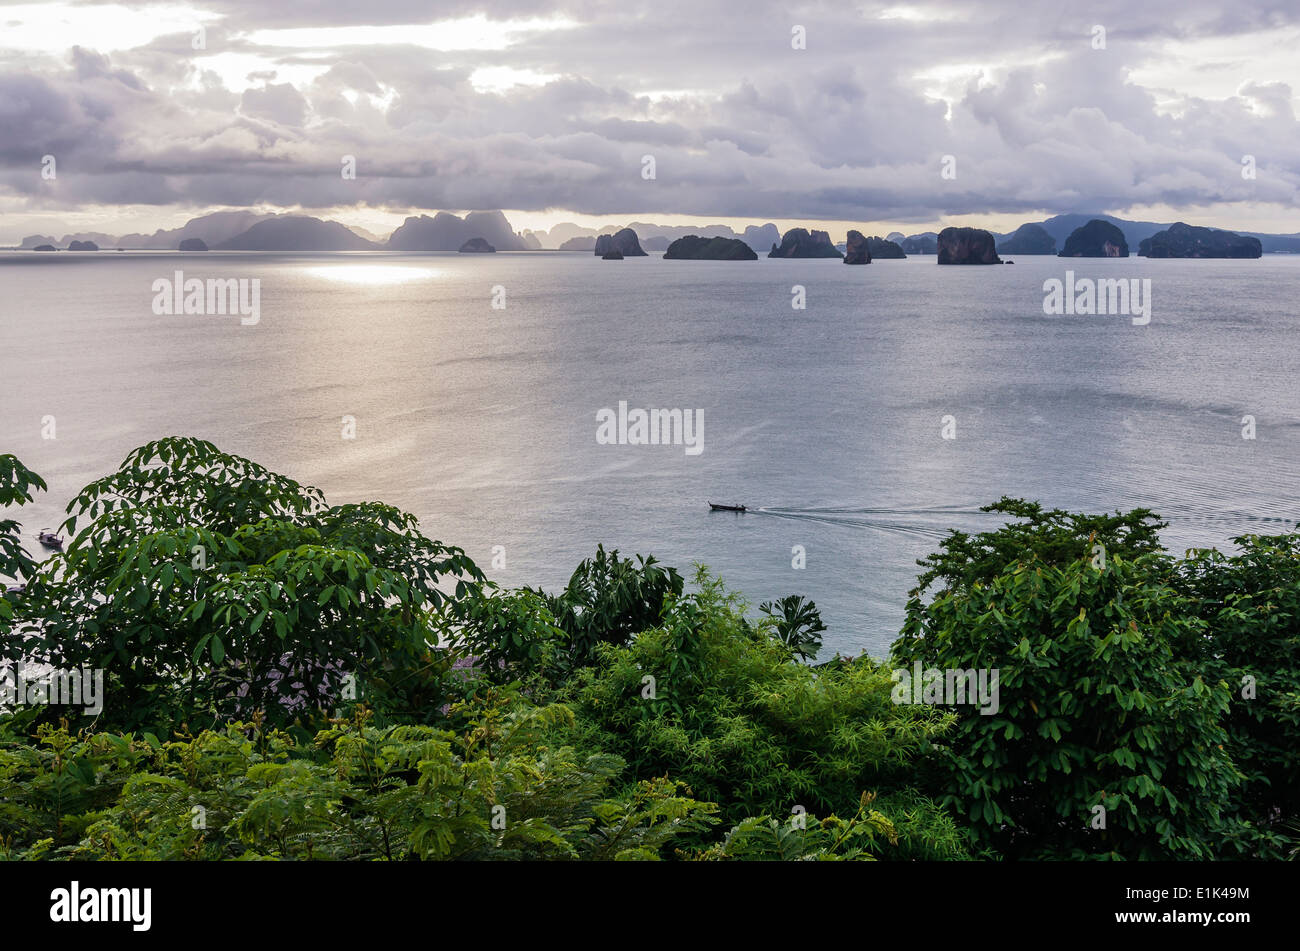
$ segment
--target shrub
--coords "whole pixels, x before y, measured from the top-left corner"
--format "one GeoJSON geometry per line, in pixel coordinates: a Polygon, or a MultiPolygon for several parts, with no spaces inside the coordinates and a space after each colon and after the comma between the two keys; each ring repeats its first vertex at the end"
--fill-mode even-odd
{"type": "Polygon", "coordinates": [[[681,595],[684,581],[674,568],[661,566],[653,557],[636,556],[636,560],[620,558],[617,549],[607,553],[601,544],[594,558],[584,560],[574,572],[565,588],[558,596],[548,596],[540,591],[533,592],[545,599],[558,627],[564,631],[570,641],[571,663],[578,667],[591,662],[600,644],[625,645],[640,632],[657,625],[667,599],[681,595]]]}
{"type": "Polygon", "coordinates": [[[780,822],[766,815],[747,819],[733,827],[722,842],[701,854],[700,858],[712,860],[787,861],[814,860],[850,860],[873,861],[882,849],[881,842],[896,846],[899,838],[893,822],[881,812],[871,807],[874,796],[863,793],[856,815],[847,820],[834,816],[819,820],[812,816],[802,816],[780,822]]]}
{"type": "Polygon", "coordinates": [[[371,727],[364,712],[322,731],[309,743],[257,723],[241,723],[164,743],[152,735],[73,734],[44,727],[39,745],[1,744],[0,847],[7,858],[124,860],[229,859],[401,860],[418,859],[656,859],[680,836],[701,831],[711,822],[712,807],[682,794],[680,784],[664,778],[637,783],[621,793],[612,788],[623,767],[618,757],[549,747],[544,741],[545,730],[572,717],[564,707],[533,708],[508,695],[497,695],[481,709],[470,730],[460,735],[426,726],[371,727]]]}
{"type": "Polygon", "coordinates": [[[766,602],[760,605],[760,611],[775,620],[775,637],[796,655],[805,660],[813,660],[821,646],[821,635],[826,629],[815,603],[798,595],[791,595],[774,602],[766,602]]]}
{"type": "Polygon", "coordinates": [[[660,626],[644,631],[628,647],[601,647],[597,666],[574,678],[574,704],[582,734],[579,744],[616,753],[627,760],[632,777],[643,778],[668,774],[684,782],[694,795],[718,803],[724,820],[734,824],[757,815],[788,816],[797,805],[815,814],[856,814],[864,791],[879,793],[876,807],[901,827],[897,857],[956,857],[964,854],[960,831],[943,811],[908,788],[925,761],[932,742],[942,737],[954,717],[924,707],[893,704],[889,671],[867,659],[814,670],[793,660],[787,647],[744,619],[743,605],[702,569],[695,579],[698,592],[671,601],[660,626]]]}
{"type": "Polygon", "coordinates": [[[459,656],[470,659],[479,674],[496,683],[508,683],[518,677],[560,675],[568,668],[566,653],[570,644],[568,635],[557,627],[545,597],[531,590],[503,591],[488,582],[480,596],[448,600],[437,619],[437,629],[443,642],[459,656]]]}

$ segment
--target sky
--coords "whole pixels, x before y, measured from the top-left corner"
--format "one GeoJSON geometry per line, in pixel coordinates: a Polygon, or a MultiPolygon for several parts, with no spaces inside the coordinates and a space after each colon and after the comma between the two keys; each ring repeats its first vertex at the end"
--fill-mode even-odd
{"type": "Polygon", "coordinates": [[[1267,232],[1300,233],[1300,136],[1296,119],[1300,72],[1300,2],[1178,0],[856,3],[511,0],[507,2],[188,0],[182,3],[0,2],[0,243],[13,243],[26,234],[151,232],[212,210],[242,207],[320,215],[386,234],[409,214],[503,208],[516,229],[647,221],[824,227],[838,240],[850,226],[879,234],[970,224],[1002,231],[1061,212],[1091,212],[1267,232]],[[355,157],[356,178],[341,175],[345,155],[355,157]]]}

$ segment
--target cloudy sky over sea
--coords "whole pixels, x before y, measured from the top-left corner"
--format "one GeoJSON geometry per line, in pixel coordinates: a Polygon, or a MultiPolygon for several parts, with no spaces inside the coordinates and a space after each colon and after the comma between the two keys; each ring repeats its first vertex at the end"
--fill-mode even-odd
{"type": "Polygon", "coordinates": [[[504,208],[516,228],[544,228],[560,221],[873,223],[914,233],[942,222],[1003,228],[1064,211],[1094,211],[1270,232],[1296,232],[1300,155],[1295,103],[1300,84],[1300,5],[1292,2],[1034,2],[794,3],[636,2],[459,2],[271,3],[249,0],[125,4],[59,1],[0,5],[0,243],[33,233],[152,231],[222,207],[297,209],[387,233],[409,213],[504,208]],[[356,180],[339,175],[343,155],[356,156],[356,180]],[[44,155],[57,157],[57,179],[41,177],[44,155]],[[944,155],[955,157],[956,178],[940,176],[944,155]],[[1243,156],[1254,156],[1258,174],[1242,177],[1243,156]],[[654,180],[642,176],[646,154],[655,158],[654,180]]]}

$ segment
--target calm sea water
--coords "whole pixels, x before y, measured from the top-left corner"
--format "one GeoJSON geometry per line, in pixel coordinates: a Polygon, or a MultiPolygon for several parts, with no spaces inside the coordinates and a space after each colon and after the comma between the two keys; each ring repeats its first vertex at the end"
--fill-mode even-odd
{"type": "Polygon", "coordinates": [[[1300,517],[1300,257],[1274,256],[1255,261],[1065,260],[1020,256],[1013,267],[938,267],[933,256],[848,268],[837,261],[675,262],[653,257],[614,263],[572,254],[422,255],[100,254],[0,254],[0,444],[47,478],[51,492],[20,513],[28,531],[59,523],[62,508],[83,484],[114,469],[131,448],[165,434],[195,434],[322,490],[332,502],[380,499],[413,511],[431,536],[462,546],[487,570],[495,545],[505,546],[506,568],[488,573],[504,584],[558,587],[599,542],[677,565],[707,564],[753,602],[799,592],[816,600],[829,626],[826,651],[884,653],[897,631],[916,566],[950,528],[976,529],[997,523],[976,509],[1006,493],[1076,510],[1152,507],[1170,520],[1169,546],[1225,545],[1233,534],[1286,529],[1300,517]],[[1154,307],[1147,327],[1120,316],[1045,317],[1042,284],[1068,267],[1080,277],[1150,277],[1154,307]],[[250,327],[229,316],[155,316],[151,284],[180,268],[186,277],[259,278],[262,319],[250,327]],[[691,457],[679,446],[598,446],[595,414],[622,401],[632,407],[702,409],[704,452],[691,457]],[[706,500],[746,503],[748,514],[709,513],[706,500]],[[343,416],[356,417],[356,439],[341,439],[343,416]],[[806,287],[806,310],[791,307],[795,284],[806,287]],[[1257,439],[1241,438],[1245,414],[1256,419],[1257,439]],[[41,438],[45,416],[55,417],[57,439],[41,438]],[[942,439],[943,416],[955,418],[956,439],[942,439]],[[806,569],[792,568],[793,547],[806,550],[806,569]],[[505,309],[490,306],[497,286],[505,289],[505,309]]]}

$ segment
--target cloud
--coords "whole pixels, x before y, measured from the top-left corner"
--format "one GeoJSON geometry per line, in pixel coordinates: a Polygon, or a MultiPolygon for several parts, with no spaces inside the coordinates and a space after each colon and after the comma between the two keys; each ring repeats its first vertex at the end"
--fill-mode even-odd
{"type": "Polygon", "coordinates": [[[166,17],[167,30],[126,49],[9,50],[0,77],[0,194],[29,210],[64,211],[90,205],[273,205],[311,209],[354,205],[399,210],[550,207],[593,216],[640,212],[763,219],[920,220],[975,213],[1248,203],[1294,205],[1300,185],[1300,145],[1295,114],[1296,67],[1274,56],[1278,36],[1300,28],[1297,12],[1265,2],[1221,6],[1199,0],[1134,5],[1104,0],[1081,14],[1064,4],[917,2],[904,5],[786,4],[658,3],[531,2],[438,4],[440,18],[474,25],[441,42],[426,4],[396,0],[303,9],[237,0],[197,0],[191,16],[207,24],[204,50],[166,17]],[[1188,50],[1224,49],[1215,70],[1179,66],[1188,50]],[[57,184],[39,178],[43,154],[59,158],[57,184]],[[1258,155],[1259,179],[1241,178],[1241,158],[1258,155]],[[338,174],[344,154],[358,158],[355,182],[338,174]],[[808,48],[792,49],[790,30],[804,26],[808,48]],[[938,174],[947,154],[956,158],[956,179],[938,174]],[[642,177],[644,155],[655,156],[656,178],[642,177]],[[1092,46],[1095,25],[1106,27],[1105,49],[1092,46]]]}
{"type": "Polygon", "coordinates": [[[282,128],[303,128],[310,109],[307,99],[290,83],[264,84],[259,88],[250,88],[242,94],[239,111],[242,115],[263,118],[282,128]]]}

